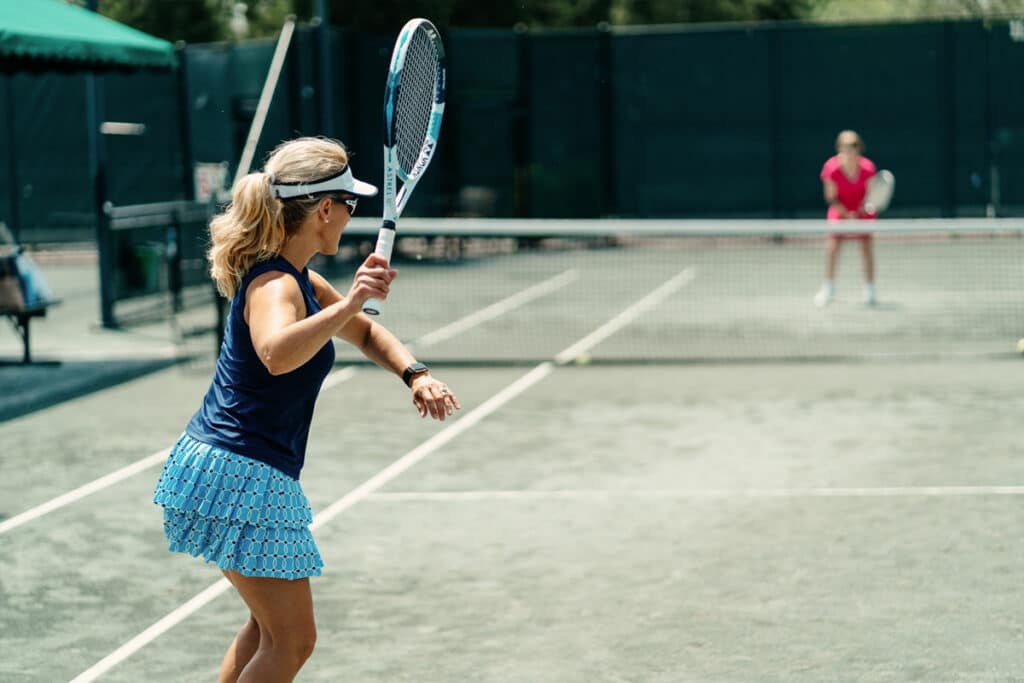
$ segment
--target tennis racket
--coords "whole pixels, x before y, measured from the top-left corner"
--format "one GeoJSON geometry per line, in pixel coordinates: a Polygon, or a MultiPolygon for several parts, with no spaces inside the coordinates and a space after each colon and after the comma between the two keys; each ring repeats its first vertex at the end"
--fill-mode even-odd
{"type": "MultiPolygon", "coordinates": [[[[397,223],[417,183],[426,170],[436,149],[445,105],[446,91],[445,51],[437,28],[429,20],[417,18],[406,23],[396,40],[386,84],[384,104],[384,149],[383,220],[374,252],[390,260],[396,236],[397,223]],[[396,188],[399,180],[403,183],[401,189],[396,188]]],[[[382,311],[383,301],[372,297],[363,304],[363,312],[377,316],[382,311]]]]}
{"type": "Polygon", "coordinates": [[[864,207],[867,213],[874,215],[880,214],[888,208],[893,194],[895,181],[894,176],[890,171],[882,169],[868,181],[868,186],[864,201],[864,207]]]}

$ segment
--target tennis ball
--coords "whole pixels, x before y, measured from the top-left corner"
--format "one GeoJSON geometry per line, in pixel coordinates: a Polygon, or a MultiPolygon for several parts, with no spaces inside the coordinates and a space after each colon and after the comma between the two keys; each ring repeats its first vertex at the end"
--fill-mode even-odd
{"type": "Polygon", "coordinates": [[[1024,338],[1020,338],[1022,339],[1019,339],[1016,345],[1016,349],[1018,353],[1024,354],[1024,338]]]}
{"type": "MultiPolygon", "coordinates": [[[[575,364],[579,366],[584,366],[590,364],[591,360],[591,356],[585,352],[575,357],[575,364]]],[[[1024,342],[1024,340],[1021,341],[1024,342]]]]}

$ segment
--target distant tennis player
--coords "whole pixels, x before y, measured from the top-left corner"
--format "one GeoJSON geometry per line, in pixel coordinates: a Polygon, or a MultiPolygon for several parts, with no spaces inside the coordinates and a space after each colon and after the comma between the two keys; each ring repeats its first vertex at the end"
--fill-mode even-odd
{"type": "MultiPolygon", "coordinates": [[[[826,161],[819,175],[823,183],[824,199],[828,206],[827,220],[836,222],[850,220],[873,220],[878,216],[864,207],[869,181],[876,173],[875,163],[863,155],[864,147],[863,141],[855,131],[843,130],[838,134],[835,145],[837,153],[826,161]]],[[[842,242],[850,240],[860,242],[864,264],[864,300],[869,305],[875,305],[877,301],[874,279],[874,263],[871,233],[853,227],[845,228],[829,234],[826,243],[826,279],[813,300],[818,307],[828,305],[835,293],[835,278],[837,259],[842,242]]]]}
{"type": "MultiPolygon", "coordinates": [[[[248,174],[235,185],[230,206],[211,221],[210,271],[220,291],[231,300],[224,337],[211,385],[201,406],[170,453],[156,488],[154,502],[164,507],[164,529],[171,549],[216,563],[247,605],[251,614],[225,654],[218,681],[291,681],[312,651],[316,634],[309,577],[321,574],[322,559],[310,531],[312,511],[299,482],[315,400],[335,360],[334,337],[355,345],[372,361],[403,378],[420,415],[442,420],[460,406],[453,392],[429,373],[389,331],[360,312],[369,297],[385,299],[396,273],[380,255],[370,254],[358,269],[345,296],[306,265],[316,253],[332,255],[360,197],[375,196],[378,188],[354,178],[344,146],[326,138],[302,138],[281,144],[268,159],[263,171],[248,174]]],[[[365,427],[370,433],[387,425],[370,424],[365,427]]]]}

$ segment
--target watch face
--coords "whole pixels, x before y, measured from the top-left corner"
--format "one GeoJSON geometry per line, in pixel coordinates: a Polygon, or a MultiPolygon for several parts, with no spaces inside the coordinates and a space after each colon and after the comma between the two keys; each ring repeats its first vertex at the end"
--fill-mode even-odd
{"type": "Polygon", "coordinates": [[[419,374],[422,374],[428,371],[428,368],[424,365],[420,363],[414,363],[407,367],[403,373],[403,378],[408,385],[411,382],[412,378],[419,374]]]}

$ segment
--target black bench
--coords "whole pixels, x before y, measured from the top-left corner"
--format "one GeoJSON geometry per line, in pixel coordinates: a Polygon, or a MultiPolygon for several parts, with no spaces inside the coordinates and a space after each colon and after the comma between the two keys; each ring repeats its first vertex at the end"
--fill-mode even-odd
{"type": "Polygon", "coordinates": [[[22,339],[23,347],[22,364],[32,364],[30,345],[30,324],[32,318],[45,316],[49,307],[58,304],[60,300],[48,300],[50,301],[37,302],[19,309],[0,308],[0,314],[9,318],[22,339]]]}
{"type": "MultiPolygon", "coordinates": [[[[23,278],[28,277],[31,281],[33,273],[19,273],[18,258],[22,251],[4,222],[0,222],[0,253],[0,282],[4,285],[3,292],[4,296],[0,299],[0,315],[10,319],[22,340],[23,346],[22,364],[32,364],[30,345],[30,324],[32,318],[45,316],[49,307],[59,303],[59,299],[43,298],[38,291],[28,292],[24,291],[25,283],[23,278]],[[12,296],[12,285],[15,292],[12,296]]],[[[34,277],[42,277],[36,272],[34,277]]]]}

